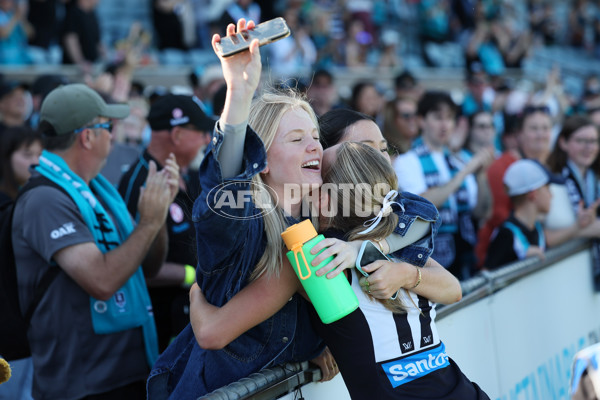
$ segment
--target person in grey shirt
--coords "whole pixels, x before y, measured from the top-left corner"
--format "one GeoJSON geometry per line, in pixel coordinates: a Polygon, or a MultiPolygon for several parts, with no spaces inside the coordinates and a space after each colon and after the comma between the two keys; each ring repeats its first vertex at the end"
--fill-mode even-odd
{"type": "Polygon", "coordinates": [[[95,399],[145,399],[145,380],[151,364],[157,356],[156,330],[144,281],[146,276],[154,276],[160,267],[167,243],[164,225],[168,208],[177,193],[179,172],[174,156],[170,157],[162,171],[157,172],[156,165],[152,163],[139,204],[140,220],[136,227],[124,203],[112,185],[99,174],[110,149],[112,118],[124,118],[130,110],[127,105],[107,105],[96,92],[81,83],[58,87],[46,97],[41,109],[40,129],[47,138],[46,148],[29,181],[43,180],[42,184],[27,190],[16,202],[13,221],[13,243],[21,309],[22,313],[32,303],[38,284],[49,271],[55,271],[55,275],[33,313],[27,335],[31,349],[34,368],[33,397],[37,399],[75,400],[91,396],[95,399]]]}

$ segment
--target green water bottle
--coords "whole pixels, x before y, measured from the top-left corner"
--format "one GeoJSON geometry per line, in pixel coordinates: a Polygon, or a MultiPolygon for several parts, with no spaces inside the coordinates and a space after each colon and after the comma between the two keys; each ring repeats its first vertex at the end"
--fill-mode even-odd
{"type": "Polygon", "coordinates": [[[319,254],[313,255],[310,251],[313,246],[324,239],[324,235],[318,235],[310,220],[305,220],[297,224],[291,226],[281,235],[288,249],[287,256],[319,316],[323,323],[327,324],[338,320],[349,314],[358,307],[358,300],[348,281],[342,272],[330,280],[325,275],[317,276],[315,272],[335,258],[331,256],[313,268],[311,262],[319,254]]]}

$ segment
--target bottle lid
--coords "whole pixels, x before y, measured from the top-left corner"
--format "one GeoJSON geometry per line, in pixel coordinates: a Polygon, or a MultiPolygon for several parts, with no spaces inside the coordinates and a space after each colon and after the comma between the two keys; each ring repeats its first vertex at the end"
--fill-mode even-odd
{"type": "Polygon", "coordinates": [[[296,244],[300,244],[300,245],[317,236],[317,232],[309,219],[306,220],[288,227],[281,235],[288,249],[291,250],[296,244]]]}

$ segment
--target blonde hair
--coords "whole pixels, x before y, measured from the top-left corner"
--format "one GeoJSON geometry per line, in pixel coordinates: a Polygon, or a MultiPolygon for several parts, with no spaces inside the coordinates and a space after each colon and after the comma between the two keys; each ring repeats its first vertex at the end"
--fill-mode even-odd
{"type": "MultiPolygon", "coordinates": [[[[365,234],[359,233],[366,229],[364,222],[375,217],[381,208],[385,197],[390,190],[396,190],[398,186],[396,173],[389,163],[380,152],[365,144],[356,142],[343,142],[336,151],[337,157],[323,177],[324,189],[328,188],[330,183],[336,189],[330,196],[330,204],[334,205],[337,209],[331,210],[333,215],[329,219],[329,227],[345,232],[345,240],[380,240],[392,234],[398,222],[398,216],[390,209],[386,210],[382,219],[372,231],[365,234]],[[357,214],[358,210],[364,211],[367,216],[357,214]],[[343,184],[350,184],[344,188],[343,184]]],[[[395,313],[406,313],[406,308],[399,297],[395,300],[387,299],[378,301],[391,311],[395,313]]]]}
{"type": "MultiPolygon", "coordinates": [[[[305,97],[295,90],[291,89],[279,92],[269,91],[263,93],[252,102],[248,123],[261,138],[267,152],[274,140],[280,123],[285,113],[294,109],[300,109],[307,112],[314,124],[318,127],[317,117],[305,97]]],[[[266,249],[251,275],[251,279],[256,279],[264,273],[271,274],[278,274],[282,264],[283,244],[281,233],[287,228],[288,224],[280,207],[275,207],[274,211],[264,215],[264,229],[267,239],[266,249]]],[[[256,174],[252,180],[253,188],[261,188],[252,194],[255,202],[263,204],[270,202],[270,205],[274,206],[275,200],[271,192],[265,189],[264,183],[260,174],[256,174]]]]}

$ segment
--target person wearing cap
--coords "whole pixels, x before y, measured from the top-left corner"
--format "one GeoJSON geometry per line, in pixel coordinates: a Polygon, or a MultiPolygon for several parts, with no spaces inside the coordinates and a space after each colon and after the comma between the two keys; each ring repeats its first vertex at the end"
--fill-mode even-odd
{"type": "Polygon", "coordinates": [[[53,90],[61,85],[68,84],[67,78],[61,75],[56,75],[46,74],[38,77],[34,80],[31,87],[32,105],[32,112],[27,122],[33,129],[37,129],[39,122],[41,105],[46,96],[53,90]]]}
{"type": "Polygon", "coordinates": [[[32,315],[27,335],[30,345],[34,368],[32,393],[34,398],[70,400],[92,397],[100,399],[145,399],[145,379],[158,353],[156,330],[144,277],[153,277],[160,267],[166,244],[166,231],[163,227],[167,212],[177,190],[179,171],[173,155],[162,172],[157,172],[155,163],[151,161],[144,191],[140,197],[138,225],[134,225],[125,205],[117,191],[99,173],[110,149],[112,119],[124,118],[130,112],[127,105],[107,105],[95,91],[82,84],[70,84],[58,88],[49,93],[41,107],[40,130],[46,137],[46,147],[25,188],[29,189],[16,200],[12,228],[12,236],[21,308],[23,313],[37,296],[39,300],[32,315]],[[48,282],[40,299],[36,289],[41,282],[48,282]]]}
{"type": "Polygon", "coordinates": [[[24,125],[27,115],[27,109],[26,92],[23,86],[19,82],[11,80],[5,80],[0,83],[0,133],[5,129],[9,127],[15,127],[24,125]]]}
{"type": "MultiPolygon", "coordinates": [[[[152,131],[150,142],[137,161],[132,164],[120,180],[118,189],[132,215],[137,217],[140,191],[147,177],[150,162],[155,162],[159,169],[165,165],[171,153],[175,155],[181,170],[186,170],[201,149],[210,143],[215,121],[205,115],[195,96],[168,94],[158,98],[152,105],[147,118],[152,131]]],[[[190,179],[181,179],[178,193],[170,206],[166,221],[169,240],[169,247],[165,261],[157,277],[148,281],[149,289],[158,331],[159,349],[162,353],[169,343],[189,322],[188,306],[189,302],[188,289],[195,281],[196,252],[193,245],[196,236],[193,222],[191,218],[194,200],[198,193],[192,189],[190,179]]]]}
{"type": "Polygon", "coordinates": [[[487,269],[495,269],[511,262],[535,256],[543,258],[547,245],[540,217],[548,213],[550,209],[552,195],[549,188],[550,178],[546,170],[536,161],[525,159],[521,159],[510,165],[505,174],[503,180],[507,193],[515,209],[511,214],[493,234],[484,265],[487,269]]]}

